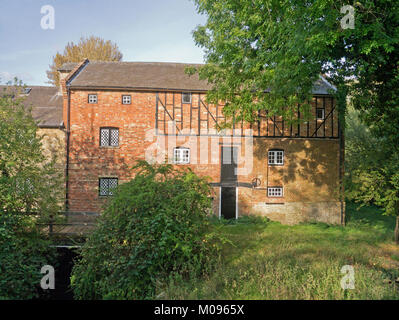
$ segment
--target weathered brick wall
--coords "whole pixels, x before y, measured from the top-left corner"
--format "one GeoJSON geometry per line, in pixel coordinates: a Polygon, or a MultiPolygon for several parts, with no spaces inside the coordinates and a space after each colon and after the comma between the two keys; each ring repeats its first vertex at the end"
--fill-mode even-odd
{"type": "MultiPolygon", "coordinates": [[[[56,167],[59,172],[61,176],[65,176],[66,153],[65,138],[65,132],[63,129],[55,128],[39,128],[37,131],[37,136],[42,138],[42,146],[43,152],[47,160],[50,161],[55,158],[56,160],[56,167]]],[[[64,206],[64,200],[63,198],[59,205],[64,206]]],[[[63,188],[65,188],[65,184],[63,184],[63,188]]]]}
{"type": "MultiPolygon", "coordinates": [[[[340,216],[338,191],[339,171],[339,143],[337,139],[267,138],[254,138],[252,149],[248,148],[249,138],[239,137],[197,136],[199,124],[201,134],[213,134],[202,120],[209,116],[205,108],[199,109],[193,114],[188,105],[181,106],[181,94],[158,94],[168,112],[159,112],[159,103],[157,111],[157,94],[153,92],[114,91],[110,90],[95,91],[77,90],[72,89],[70,97],[70,120],[71,124],[69,186],[69,209],[73,212],[99,212],[105,200],[98,195],[98,178],[103,177],[118,177],[121,184],[133,177],[131,169],[137,159],[145,159],[146,155],[172,159],[174,146],[185,146],[190,148],[191,156],[189,165],[197,174],[209,176],[212,182],[220,182],[220,160],[221,146],[237,146],[239,150],[238,181],[249,184],[255,177],[261,180],[259,188],[239,187],[239,215],[252,214],[261,214],[282,222],[291,224],[307,220],[316,220],[339,224],[340,216]],[[100,127],[119,127],[119,147],[100,147],[100,127]],[[267,164],[267,151],[272,148],[280,148],[285,150],[285,166],[272,167],[267,164]],[[156,132],[156,117],[168,120],[173,116],[180,130],[188,128],[188,136],[162,135],[162,133],[177,133],[175,124],[158,122],[158,136],[156,132]],[[284,198],[268,198],[266,187],[280,184],[284,189],[284,198]],[[98,100],[96,104],[88,104],[88,94],[97,94],[98,100]],[[123,105],[121,97],[125,94],[131,95],[131,105],[123,105]],[[175,110],[172,105],[174,100],[175,110]]],[[[336,135],[338,131],[338,122],[334,115],[333,121],[326,123],[326,136],[336,135]]],[[[214,187],[214,212],[219,213],[219,187],[214,187]]],[[[203,95],[193,95],[193,105],[200,105],[203,95]]],[[[214,106],[208,106],[209,112],[220,117],[220,111],[214,106]]],[[[318,127],[318,121],[309,123],[309,131],[318,127]]],[[[267,123],[261,123],[261,132],[267,131],[267,123]]],[[[325,106],[326,114],[332,109],[332,103],[325,106]]],[[[324,135],[323,125],[316,136],[324,135]]],[[[302,126],[303,134],[307,133],[307,126],[302,126]]],[[[290,133],[291,128],[287,125],[284,130],[290,133]]],[[[249,129],[249,125],[244,125],[243,129],[249,129]]],[[[208,118],[208,124],[214,120],[208,118]]]]}

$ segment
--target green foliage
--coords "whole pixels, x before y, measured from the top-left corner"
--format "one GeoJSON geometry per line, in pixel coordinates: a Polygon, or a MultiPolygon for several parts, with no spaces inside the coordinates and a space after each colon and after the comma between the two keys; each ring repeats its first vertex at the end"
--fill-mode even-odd
{"type": "Polygon", "coordinates": [[[353,108],[349,108],[347,119],[346,142],[346,179],[347,197],[352,200],[356,200],[365,204],[374,204],[385,207],[384,214],[397,215],[398,213],[397,203],[399,200],[399,154],[386,139],[376,137],[371,133],[369,128],[360,121],[359,114],[353,108]]]}
{"type": "MultiPolygon", "coordinates": [[[[205,24],[196,28],[193,34],[195,42],[205,50],[206,65],[197,69],[189,69],[190,74],[198,71],[200,78],[208,80],[214,87],[207,96],[212,103],[220,100],[228,101],[224,111],[226,115],[250,121],[256,119],[257,110],[266,110],[271,114],[283,115],[287,120],[291,120],[299,102],[301,105],[301,115],[308,116],[309,107],[305,102],[309,99],[314,81],[322,74],[338,87],[340,94],[351,96],[356,108],[363,110],[362,117],[375,125],[378,132],[399,139],[398,103],[399,87],[398,49],[399,39],[399,3],[395,0],[369,0],[354,3],[355,13],[355,29],[341,29],[341,19],[345,16],[339,11],[348,1],[324,0],[303,1],[299,0],[278,1],[270,0],[194,0],[198,12],[207,16],[207,20],[205,24]]],[[[338,96],[341,112],[346,99],[338,96]]]]}
{"type": "Polygon", "coordinates": [[[39,222],[43,222],[51,215],[55,216],[60,209],[60,199],[62,199],[62,172],[56,165],[57,158],[55,153],[46,158],[43,152],[42,139],[38,134],[38,126],[32,116],[30,109],[24,105],[22,92],[23,86],[17,83],[13,86],[7,86],[0,94],[0,211],[15,213],[25,212],[26,213],[34,211],[39,213],[39,222]]]}
{"type": "Polygon", "coordinates": [[[212,268],[217,252],[217,234],[208,232],[209,222],[207,216],[210,212],[211,202],[209,195],[210,189],[206,180],[197,176],[191,171],[174,169],[169,165],[152,166],[145,162],[141,162],[134,168],[138,171],[131,181],[120,185],[99,219],[97,226],[82,249],[82,258],[74,266],[71,281],[75,297],[79,299],[141,299],[154,297],[156,283],[176,273],[184,277],[206,273],[212,268]]]}
{"type": "Polygon", "coordinates": [[[381,209],[374,207],[363,207],[359,209],[357,205],[348,202],[347,211],[349,218],[346,227],[329,225],[320,223],[289,226],[275,222],[255,221],[242,222],[235,224],[216,224],[217,231],[231,241],[223,246],[222,254],[223,258],[216,270],[209,275],[187,279],[175,277],[161,284],[159,291],[163,291],[162,299],[258,299],[262,300],[299,299],[345,299],[349,300],[368,299],[372,300],[387,299],[399,300],[399,286],[393,281],[399,277],[399,263],[396,258],[399,254],[399,248],[392,245],[391,235],[395,221],[394,217],[381,215],[381,209]],[[344,275],[340,271],[344,265],[353,265],[355,273],[355,289],[345,290],[341,289],[341,280],[344,275]]]}
{"type": "Polygon", "coordinates": [[[38,298],[40,293],[39,288],[40,281],[43,276],[40,271],[43,266],[49,264],[55,267],[55,250],[49,247],[49,241],[43,239],[41,235],[36,231],[31,229],[30,221],[27,219],[24,220],[20,219],[16,220],[14,215],[0,213],[0,300],[7,299],[27,299],[38,298]]]}
{"type": "Polygon", "coordinates": [[[54,250],[49,249],[49,242],[43,238],[37,223],[48,221],[50,215],[55,217],[60,209],[59,203],[62,192],[62,185],[61,174],[56,167],[56,157],[47,159],[43,153],[41,138],[38,134],[38,127],[28,108],[24,106],[22,93],[23,87],[16,79],[14,86],[7,86],[0,94],[0,299],[31,299],[39,296],[38,287],[42,276],[40,272],[42,266],[48,264],[54,265],[54,250]]]}

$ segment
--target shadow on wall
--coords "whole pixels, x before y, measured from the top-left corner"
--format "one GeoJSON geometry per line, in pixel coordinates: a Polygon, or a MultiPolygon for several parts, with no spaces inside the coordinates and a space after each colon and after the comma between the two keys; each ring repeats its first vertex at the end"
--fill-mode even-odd
{"type": "Polygon", "coordinates": [[[268,182],[272,179],[281,181],[284,186],[289,185],[289,195],[300,195],[301,202],[314,201],[316,196],[323,201],[333,200],[335,201],[339,199],[339,167],[338,163],[339,155],[339,145],[338,140],[313,140],[291,139],[284,139],[277,142],[269,140],[258,141],[254,146],[254,157],[259,160],[267,161],[268,150],[274,148],[279,148],[284,149],[285,165],[281,167],[269,167],[269,171],[268,182]]]}
{"type": "Polygon", "coordinates": [[[92,132],[91,136],[85,137],[71,137],[69,157],[69,210],[73,212],[100,212],[103,205],[106,204],[107,197],[103,197],[99,195],[99,178],[118,178],[118,184],[130,180],[133,176],[132,169],[134,162],[125,155],[120,147],[100,147],[98,139],[95,139],[92,132]]]}

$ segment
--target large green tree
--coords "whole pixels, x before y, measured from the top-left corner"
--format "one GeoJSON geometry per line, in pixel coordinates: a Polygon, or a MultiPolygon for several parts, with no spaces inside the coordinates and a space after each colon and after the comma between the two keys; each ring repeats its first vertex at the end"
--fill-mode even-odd
{"type": "Polygon", "coordinates": [[[57,70],[65,63],[72,62],[78,63],[79,62],[86,58],[101,61],[122,61],[122,54],[119,50],[117,45],[109,40],[105,40],[99,37],[91,36],[89,37],[81,37],[78,43],[70,42],[65,46],[63,53],[57,53],[53,58],[53,62],[50,66],[50,70],[47,71],[47,75],[50,83],[59,86],[59,74],[57,70]]]}
{"type": "MultiPolygon", "coordinates": [[[[352,96],[355,106],[366,110],[371,122],[381,114],[381,103],[388,100],[397,108],[396,94],[399,90],[397,85],[399,30],[399,3],[394,0],[369,0],[354,3],[354,29],[350,24],[349,11],[341,11],[348,1],[322,0],[287,0],[283,1],[269,0],[195,0],[198,12],[207,15],[206,25],[198,26],[193,33],[195,42],[205,50],[206,65],[197,69],[201,78],[206,79],[214,86],[208,95],[208,100],[215,101],[221,99],[227,102],[225,113],[249,120],[256,118],[257,110],[266,110],[271,114],[280,114],[289,118],[300,102],[304,112],[308,110],[306,102],[310,97],[313,84],[321,74],[340,88],[340,103],[344,106],[346,92],[352,96]]],[[[383,131],[387,129],[386,121],[380,119],[383,131]]]]}
{"type": "Polygon", "coordinates": [[[18,85],[4,87],[0,94],[0,212],[12,214],[28,214],[34,212],[40,214],[36,217],[44,221],[51,216],[55,216],[61,209],[63,192],[63,172],[57,165],[57,154],[53,153],[47,158],[43,152],[42,137],[39,133],[37,123],[32,116],[30,108],[24,104],[23,86],[18,85]]]}
{"type": "MultiPolygon", "coordinates": [[[[379,204],[384,205],[388,212],[399,215],[399,187],[394,181],[394,165],[399,149],[399,2],[395,0],[366,0],[353,2],[350,8],[347,1],[325,0],[194,0],[198,12],[207,16],[207,21],[193,32],[196,43],[205,50],[206,65],[189,71],[199,73],[200,78],[208,80],[213,86],[207,97],[210,102],[226,101],[225,114],[250,121],[256,120],[257,110],[267,110],[270,115],[277,114],[291,120],[299,102],[304,116],[309,115],[309,100],[313,83],[322,74],[338,88],[337,98],[341,121],[344,115],[348,95],[356,109],[361,111],[360,118],[368,125],[371,133],[383,141],[385,150],[390,155],[381,162],[388,167],[384,172],[385,181],[392,181],[389,198],[380,193],[379,204]]],[[[372,171],[374,181],[381,179],[381,171],[372,171]]],[[[364,179],[362,190],[368,189],[364,179]]]]}
{"type": "Polygon", "coordinates": [[[399,202],[398,201],[399,179],[399,153],[393,152],[389,139],[382,137],[378,137],[372,134],[370,128],[360,120],[360,112],[355,110],[350,105],[346,118],[347,127],[346,132],[346,154],[345,161],[346,171],[345,175],[347,195],[348,199],[367,204],[373,204],[385,207],[384,214],[389,215],[396,215],[396,225],[394,234],[395,242],[399,245],[399,215],[397,215],[399,202]]]}
{"type": "Polygon", "coordinates": [[[49,247],[49,242],[44,237],[42,224],[47,223],[50,218],[55,218],[62,206],[63,186],[62,172],[56,165],[56,157],[47,158],[43,153],[42,138],[39,134],[37,125],[31,114],[30,110],[24,103],[23,85],[16,83],[16,85],[3,87],[0,92],[0,299],[28,299],[39,297],[39,285],[42,275],[39,270],[46,264],[54,265],[54,250],[49,247]]]}

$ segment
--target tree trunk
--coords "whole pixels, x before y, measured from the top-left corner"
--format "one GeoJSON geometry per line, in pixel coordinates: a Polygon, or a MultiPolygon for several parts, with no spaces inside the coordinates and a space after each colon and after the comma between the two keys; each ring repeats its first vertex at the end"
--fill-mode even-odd
{"type": "Polygon", "coordinates": [[[396,244],[398,244],[399,246],[399,215],[397,215],[396,218],[396,222],[395,231],[394,236],[395,234],[395,240],[396,244]]]}

